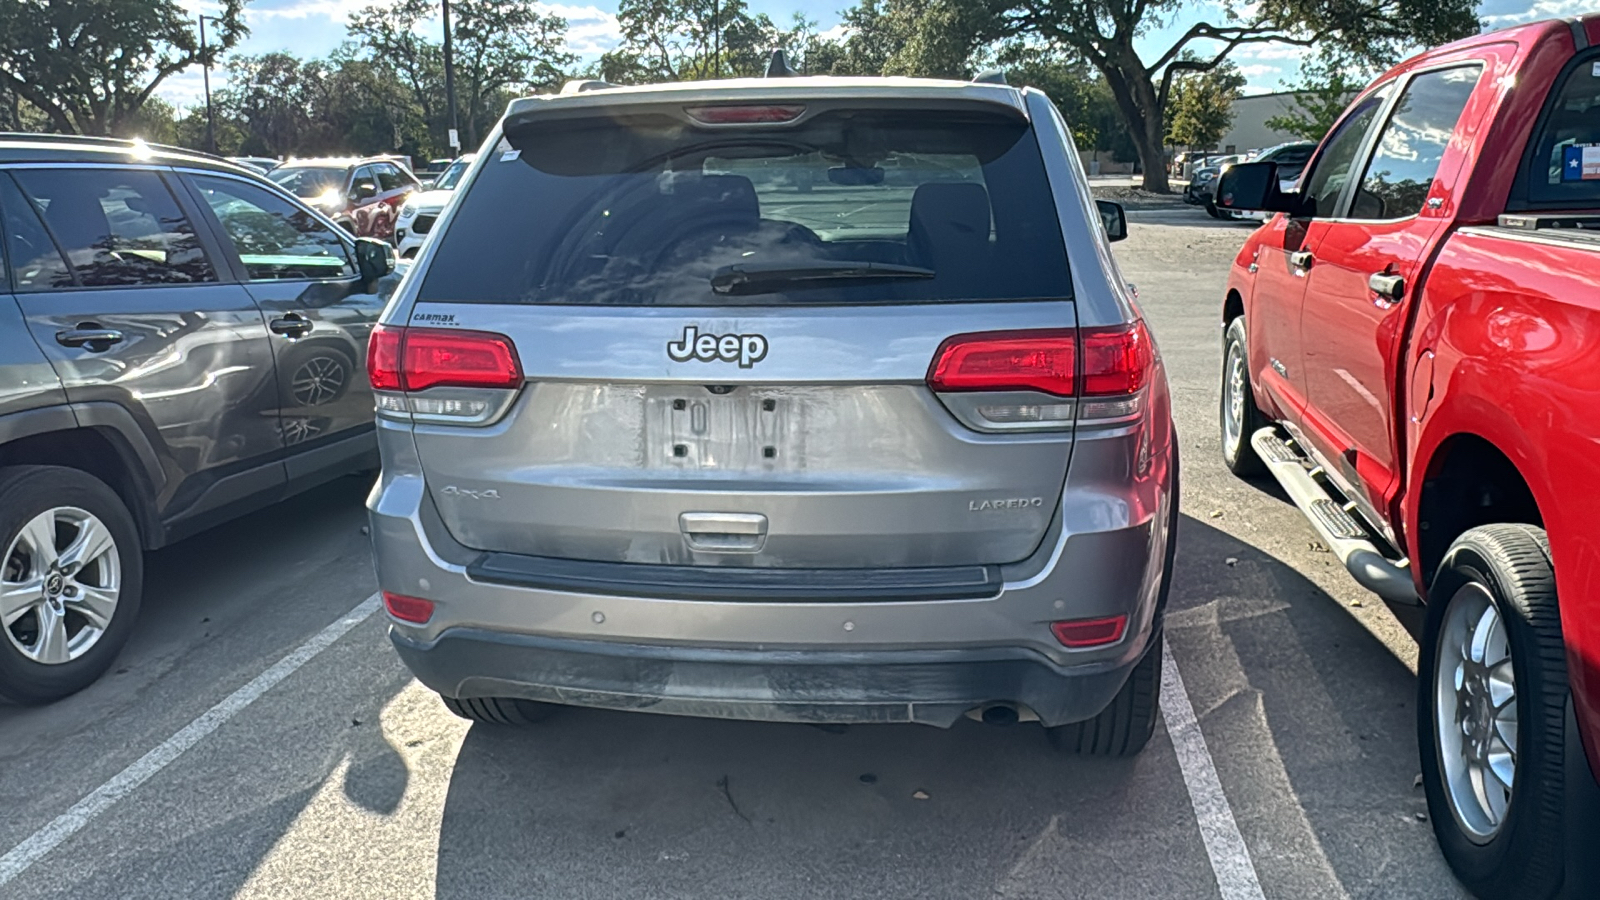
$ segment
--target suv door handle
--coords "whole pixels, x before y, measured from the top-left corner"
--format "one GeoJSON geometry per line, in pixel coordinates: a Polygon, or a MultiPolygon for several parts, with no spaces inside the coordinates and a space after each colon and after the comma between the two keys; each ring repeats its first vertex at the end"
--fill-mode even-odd
{"type": "Polygon", "coordinates": [[[313,323],[299,315],[293,312],[282,317],[272,320],[269,324],[270,331],[275,334],[291,338],[303,337],[313,330],[313,323]]]}
{"type": "Polygon", "coordinates": [[[1370,289],[1384,301],[1390,303],[1397,303],[1403,298],[1405,287],[1403,277],[1384,273],[1375,273],[1370,276],[1368,283],[1370,289]]]}
{"type": "Polygon", "coordinates": [[[1296,252],[1292,252],[1287,256],[1292,267],[1302,272],[1308,271],[1312,266],[1314,259],[1313,254],[1308,251],[1300,251],[1296,252]]]}
{"type": "Polygon", "coordinates": [[[66,347],[81,347],[94,352],[104,352],[125,339],[124,334],[119,330],[103,328],[92,322],[85,322],[72,329],[59,331],[55,336],[58,343],[66,347]]]}

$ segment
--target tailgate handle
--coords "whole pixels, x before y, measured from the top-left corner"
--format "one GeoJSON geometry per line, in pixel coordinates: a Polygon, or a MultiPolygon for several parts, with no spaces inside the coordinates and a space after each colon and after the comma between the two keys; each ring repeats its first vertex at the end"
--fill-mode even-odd
{"type": "Polygon", "coordinates": [[[686,512],[680,514],[680,527],[691,549],[719,552],[757,552],[763,546],[767,532],[767,517],[760,514],[708,512],[686,512]]]}

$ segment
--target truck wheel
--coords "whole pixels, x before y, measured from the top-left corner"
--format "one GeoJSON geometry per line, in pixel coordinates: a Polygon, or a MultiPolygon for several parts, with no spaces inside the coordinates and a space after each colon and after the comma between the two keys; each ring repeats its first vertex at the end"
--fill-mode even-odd
{"type": "Polygon", "coordinates": [[[0,630],[0,695],[16,703],[43,704],[65,697],[91,684],[107,669],[130,636],[140,603],[142,583],[142,551],[135,524],[123,501],[103,482],[77,470],[45,466],[19,466],[0,469],[0,630]]]}
{"type": "Polygon", "coordinates": [[[1564,879],[1564,781],[1565,711],[1568,695],[1565,655],[1548,541],[1542,529],[1523,525],[1497,524],[1470,529],[1451,545],[1433,582],[1419,661],[1418,738],[1427,803],[1441,851],[1462,883],[1482,900],[1542,900],[1558,896],[1564,879]]]}
{"type": "Polygon", "coordinates": [[[1150,740],[1159,714],[1162,662],[1162,633],[1158,630],[1143,658],[1108,707],[1097,716],[1089,720],[1045,729],[1049,740],[1059,751],[1081,755],[1110,757],[1129,757],[1137,755],[1150,740]]]}
{"type": "Polygon", "coordinates": [[[548,719],[557,709],[556,705],[511,698],[478,698],[458,699],[440,695],[444,704],[453,714],[470,721],[501,725],[520,726],[530,725],[548,719]]]}
{"type": "Polygon", "coordinates": [[[1216,206],[1213,198],[1208,197],[1205,201],[1205,208],[1208,215],[1215,219],[1222,219],[1223,216],[1216,206]]]}
{"type": "Polygon", "coordinates": [[[1241,477],[1254,476],[1264,471],[1264,466],[1250,442],[1251,435],[1268,423],[1255,402],[1249,375],[1247,335],[1244,316],[1238,316],[1228,324],[1225,334],[1220,413],[1220,426],[1223,461],[1230,471],[1241,477]]]}

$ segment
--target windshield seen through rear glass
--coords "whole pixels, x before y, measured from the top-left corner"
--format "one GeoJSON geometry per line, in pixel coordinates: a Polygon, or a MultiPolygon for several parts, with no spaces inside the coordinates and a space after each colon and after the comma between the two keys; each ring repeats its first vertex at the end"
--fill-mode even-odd
{"type": "Polygon", "coordinates": [[[269,173],[267,177],[286,190],[301,198],[315,198],[330,190],[339,191],[343,189],[346,170],[339,168],[317,167],[280,167],[269,173]]]}
{"type": "Polygon", "coordinates": [[[663,116],[577,120],[512,134],[469,185],[429,268],[421,298],[429,301],[682,306],[748,304],[913,302],[1063,298],[1070,295],[1065,252],[1037,141],[1024,123],[969,115],[956,120],[935,111],[856,111],[818,114],[791,128],[697,129],[663,116]]]}

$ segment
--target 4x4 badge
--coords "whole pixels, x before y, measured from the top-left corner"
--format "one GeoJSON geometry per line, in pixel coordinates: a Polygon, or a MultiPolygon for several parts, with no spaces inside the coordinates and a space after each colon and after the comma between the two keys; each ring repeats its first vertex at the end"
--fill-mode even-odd
{"type": "Polygon", "coordinates": [[[667,352],[672,361],[685,362],[695,359],[706,362],[718,361],[735,362],[742,368],[749,368],[766,356],[768,349],[768,340],[761,334],[729,334],[721,335],[699,334],[696,326],[690,325],[685,328],[682,340],[667,342],[667,352]]]}

